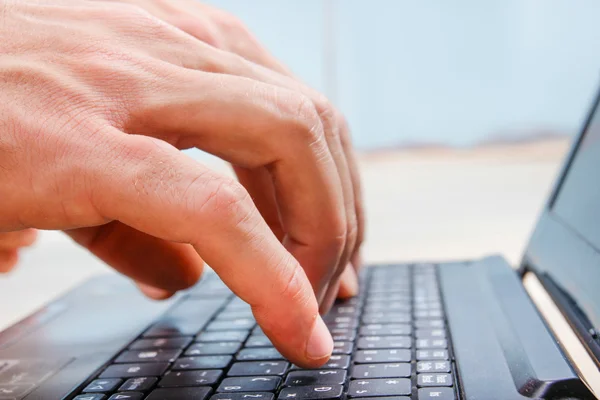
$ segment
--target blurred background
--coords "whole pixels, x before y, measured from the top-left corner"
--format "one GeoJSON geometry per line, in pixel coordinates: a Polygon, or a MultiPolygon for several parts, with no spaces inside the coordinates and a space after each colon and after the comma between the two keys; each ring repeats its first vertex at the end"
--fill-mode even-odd
{"type": "Polygon", "coordinates": [[[518,140],[558,135],[573,135],[600,81],[600,31],[596,28],[600,15],[600,3],[593,0],[562,1],[556,0],[451,1],[435,0],[415,2],[400,0],[313,0],[291,1],[265,0],[208,0],[213,4],[225,9],[241,18],[268,49],[291,68],[304,81],[328,95],[346,114],[353,129],[356,145],[361,149],[375,149],[392,146],[411,146],[429,144],[466,146],[500,140],[518,140]]]}
{"type": "MultiPolygon", "coordinates": [[[[352,128],[362,174],[368,222],[364,256],[368,262],[465,259],[493,253],[501,253],[516,266],[573,136],[577,133],[600,82],[600,2],[592,0],[563,1],[555,0],[452,1],[364,0],[208,0],[242,19],[261,42],[302,80],[326,94],[344,112],[352,128]]],[[[112,271],[58,232],[43,232],[37,245],[23,253],[21,264],[14,272],[0,277],[0,329],[90,276],[112,271]]],[[[224,173],[231,174],[229,166],[198,151],[188,151],[189,155],[224,173]]]]}

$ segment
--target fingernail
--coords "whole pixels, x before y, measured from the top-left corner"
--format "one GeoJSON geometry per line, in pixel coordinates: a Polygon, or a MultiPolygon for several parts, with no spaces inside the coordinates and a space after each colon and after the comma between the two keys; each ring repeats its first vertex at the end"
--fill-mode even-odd
{"type": "Polygon", "coordinates": [[[320,316],[317,316],[317,320],[314,324],[311,334],[307,344],[306,351],[307,357],[310,359],[317,360],[329,357],[333,350],[333,340],[324,322],[320,316]]]}

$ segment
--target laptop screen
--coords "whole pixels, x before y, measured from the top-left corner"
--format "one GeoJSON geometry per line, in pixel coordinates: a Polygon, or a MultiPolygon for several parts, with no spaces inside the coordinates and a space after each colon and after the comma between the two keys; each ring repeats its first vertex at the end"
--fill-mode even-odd
{"type": "Polygon", "coordinates": [[[598,105],[581,140],[577,151],[555,200],[552,210],[561,220],[595,248],[600,249],[600,123],[600,111],[598,105]]]}

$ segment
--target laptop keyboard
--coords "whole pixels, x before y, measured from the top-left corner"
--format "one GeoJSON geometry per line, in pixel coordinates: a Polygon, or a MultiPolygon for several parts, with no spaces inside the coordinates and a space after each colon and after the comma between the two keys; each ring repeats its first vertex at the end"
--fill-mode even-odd
{"type": "Polygon", "coordinates": [[[248,305],[238,298],[213,274],[187,293],[181,300],[118,355],[73,398],[80,400],[289,400],[367,398],[371,400],[423,400],[427,399],[448,400],[456,399],[454,368],[437,278],[437,268],[433,265],[399,265],[364,269],[361,279],[361,294],[355,298],[337,302],[324,319],[332,334],[335,343],[332,358],[320,369],[308,370],[298,368],[284,359],[256,324],[248,305]]]}

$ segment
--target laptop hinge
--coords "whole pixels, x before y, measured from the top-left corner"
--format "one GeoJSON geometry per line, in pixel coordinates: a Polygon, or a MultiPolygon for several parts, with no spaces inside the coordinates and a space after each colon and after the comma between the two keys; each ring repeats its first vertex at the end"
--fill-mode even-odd
{"type": "Polygon", "coordinates": [[[560,311],[564,316],[575,333],[588,352],[593,355],[596,364],[600,369],[600,333],[594,327],[585,314],[571,297],[556,284],[550,276],[544,273],[538,274],[533,272],[536,276],[555,303],[560,311]]]}

